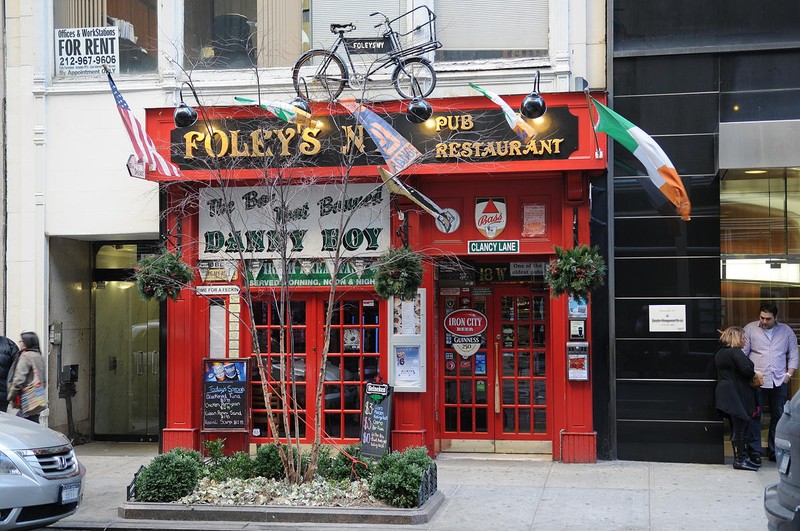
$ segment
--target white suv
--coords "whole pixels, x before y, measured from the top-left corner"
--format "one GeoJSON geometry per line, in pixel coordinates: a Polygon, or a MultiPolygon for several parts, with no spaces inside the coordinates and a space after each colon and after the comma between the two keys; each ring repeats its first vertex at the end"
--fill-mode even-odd
{"type": "Polygon", "coordinates": [[[46,526],[75,513],[82,498],[85,469],[79,462],[68,438],[64,435],[36,423],[0,411],[0,531],[12,529],[30,529],[46,526]]]}

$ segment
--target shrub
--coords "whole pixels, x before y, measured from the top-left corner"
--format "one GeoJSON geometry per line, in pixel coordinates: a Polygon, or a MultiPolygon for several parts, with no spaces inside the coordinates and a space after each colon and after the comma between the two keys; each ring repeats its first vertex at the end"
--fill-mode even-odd
{"type": "Polygon", "coordinates": [[[199,453],[195,451],[187,451],[183,449],[175,449],[155,457],[138,475],[135,480],[136,500],[146,502],[172,502],[191,493],[197,484],[202,467],[199,453]]]}
{"type": "Polygon", "coordinates": [[[272,479],[283,479],[285,476],[285,471],[283,463],[280,458],[279,450],[276,443],[270,443],[258,447],[254,461],[254,475],[272,479]]]}
{"type": "Polygon", "coordinates": [[[424,447],[410,448],[403,452],[397,452],[384,455],[375,465],[373,474],[370,480],[370,493],[376,498],[396,507],[408,508],[417,506],[423,473],[433,462],[424,447]]]}
{"type": "Polygon", "coordinates": [[[239,479],[249,479],[257,475],[255,463],[246,452],[237,452],[233,455],[213,458],[209,464],[206,475],[211,479],[217,481],[223,481],[234,478],[239,479]]]}
{"type": "Polygon", "coordinates": [[[334,481],[351,481],[357,479],[368,479],[372,472],[372,468],[359,462],[353,463],[349,455],[362,462],[365,458],[361,455],[360,446],[354,444],[346,446],[341,453],[331,457],[329,448],[325,447],[326,453],[326,457],[323,461],[323,455],[321,451],[318,468],[318,474],[323,478],[334,481]]]}

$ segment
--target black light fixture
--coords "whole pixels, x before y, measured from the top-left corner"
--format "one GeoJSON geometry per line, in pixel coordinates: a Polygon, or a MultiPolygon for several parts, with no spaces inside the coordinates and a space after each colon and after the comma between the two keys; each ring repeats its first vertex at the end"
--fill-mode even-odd
{"type": "Polygon", "coordinates": [[[431,118],[433,110],[430,104],[422,98],[417,97],[410,101],[406,113],[406,117],[410,122],[418,124],[422,123],[431,118]]]}
{"type": "Polygon", "coordinates": [[[299,96],[295,97],[289,104],[293,106],[310,114],[311,114],[311,110],[310,106],[307,101],[303,98],[299,96]]]}
{"type": "Polygon", "coordinates": [[[194,125],[198,119],[197,111],[185,103],[182,92],[183,86],[188,85],[193,95],[198,106],[200,106],[199,100],[193,86],[188,82],[183,81],[181,85],[180,92],[180,102],[176,108],[173,115],[174,123],[177,128],[185,128],[194,125]]]}
{"type": "Polygon", "coordinates": [[[543,116],[546,112],[547,107],[545,101],[539,93],[539,87],[540,73],[537,69],[534,84],[534,88],[532,92],[524,98],[521,104],[520,109],[521,114],[527,118],[534,119],[543,116]]]}

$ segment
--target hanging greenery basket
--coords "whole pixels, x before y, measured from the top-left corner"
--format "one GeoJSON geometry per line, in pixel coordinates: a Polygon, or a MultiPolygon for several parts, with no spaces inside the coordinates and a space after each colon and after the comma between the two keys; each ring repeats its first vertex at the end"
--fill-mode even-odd
{"type": "Polygon", "coordinates": [[[406,247],[389,250],[377,260],[374,284],[376,292],[381,298],[386,299],[392,296],[405,300],[412,300],[416,298],[417,290],[421,285],[423,276],[422,256],[406,247]]]}
{"type": "Polygon", "coordinates": [[[139,292],[142,300],[148,300],[155,299],[159,301],[165,301],[169,296],[173,301],[177,299],[182,289],[195,277],[192,268],[180,259],[179,255],[164,251],[159,254],[142,258],[135,267],[134,274],[139,292]]]}
{"type": "Polygon", "coordinates": [[[597,247],[591,247],[583,244],[571,249],[565,249],[555,246],[556,258],[550,262],[545,271],[545,278],[551,289],[551,297],[557,297],[565,293],[569,294],[576,301],[587,298],[590,292],[603,285],[606,271],[606,265],[597,247]]]}

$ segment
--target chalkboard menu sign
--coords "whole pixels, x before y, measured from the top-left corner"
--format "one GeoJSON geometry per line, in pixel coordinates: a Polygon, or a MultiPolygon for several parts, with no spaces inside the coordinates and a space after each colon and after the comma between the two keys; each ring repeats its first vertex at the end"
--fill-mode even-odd
{"type": "Polygon", "coordinates": [[[363,403],[361,429],[361,454],[370,457],[379,458],[390,450],[391,415],[392,407],[392,386],[382,383],[367,383],[363,403]]]}
{"type": "Polygon", "coordinates": [[[249,401],[250,397],[249,370],[249,359],[236,359],[212,358],[203,360],[203,391],[202,404],[203,408],[202,429],[209,431],[214,430],[230,432],[248,431],[250,415],[249,401]]]}

